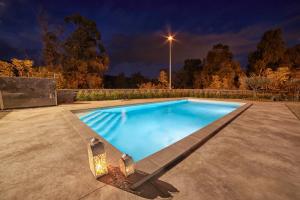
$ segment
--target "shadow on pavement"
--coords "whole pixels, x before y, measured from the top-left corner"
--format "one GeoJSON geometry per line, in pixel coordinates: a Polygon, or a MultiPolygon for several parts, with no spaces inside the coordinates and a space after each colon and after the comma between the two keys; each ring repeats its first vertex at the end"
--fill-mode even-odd
{"type": "Polygon", "coordinates": [[[121,172],[118,167],[114,167],[110,166],[109,169],[109,174],[105,176],[99,178],[98,180],[109,185],[116,187],[125,191],[130,192],[141,197],[149,199],[153,199],[158,197],[165,198],[171,198],[173,197],[172,193],[177,193],[179,192],[177,188],[166,182],[162,181],[158,179],[155,179],[145,183],[140,187],[136,190],[134,191],[130,189],[131,184],[132,184],[143,178],[149,174],[146,173],[138,170],[133,174],[126,178],[121,172]]]}

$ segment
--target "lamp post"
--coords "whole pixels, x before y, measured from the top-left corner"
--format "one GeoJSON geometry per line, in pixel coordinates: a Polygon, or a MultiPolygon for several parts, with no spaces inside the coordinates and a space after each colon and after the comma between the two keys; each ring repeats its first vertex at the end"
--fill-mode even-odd
{"type": "Polygon", "coordinates": [[[171,91],[172,87],[171,73],[172,65],[172,43],[174,39],[175,38],[171,35],[170,34],[167,38],[167,39],[169,43],[169,88],[171,91]]]}

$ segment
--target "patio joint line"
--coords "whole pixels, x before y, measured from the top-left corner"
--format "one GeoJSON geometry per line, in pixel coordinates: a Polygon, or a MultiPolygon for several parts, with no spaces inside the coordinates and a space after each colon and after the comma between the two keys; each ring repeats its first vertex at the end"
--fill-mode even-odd
{"type": "Polygon", "coordinates": [[[300,120],[300,119],[294,111],[285,103],[286,104],[284,104],[293,115],[299,120],[300,120]]]}
{"type": "Polygon", "coordinates": [[[62,115],[65,120],[65,122],[66,120],[68,124],[71,125],[71,126],[76,132],[80,137],[81,138],[85,141],[86,140],[80,133],[80,132],[73,124],[68,118],[68,117],[64,115],[68,113],[65,112],[69,112],[71,111],[63,110],[62,115]]]}
{"type": "Polygon", "coordinates": [[[108,185],[106,184],[104,185],[99,187],[93,190],[82,196],[77,199],[80,200],[86,197],[100,189],[101,189],[106,186],[108,185]]]}

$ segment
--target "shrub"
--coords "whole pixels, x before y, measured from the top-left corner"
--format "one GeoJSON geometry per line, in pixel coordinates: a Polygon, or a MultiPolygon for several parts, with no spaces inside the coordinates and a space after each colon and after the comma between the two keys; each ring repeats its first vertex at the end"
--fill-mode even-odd
{"type": "Polygon", "coordinates": [[[150,98],[172,98],[185,97],[208,98],[237,98],[257,100],[271,100],[273,96],[277,95],[279,100],[300,100],[292,96],[287,93],[273,93],[269,92],[267,93],[261,90],[256,91],[256,95],[253,95],[253,91],[247,90],[186,90],[181,90],[177,89],[173,90],[155,89],[156,90],[146,89],[140,89],[136,90],[79,90],[76,95],[76,101],[105,100],[127,99],[150,98]]]}

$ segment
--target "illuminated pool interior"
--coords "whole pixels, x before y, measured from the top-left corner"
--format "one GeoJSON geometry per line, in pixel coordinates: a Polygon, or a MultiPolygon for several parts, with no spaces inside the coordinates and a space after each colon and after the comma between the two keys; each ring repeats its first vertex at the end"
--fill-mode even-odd
{"type": "Polygon", "coordinates": [[[103,108],[94,110],[80,117],[80,120],[85,123],[99,135],[120,151],[133,157],[134,161],[136,162],[178,141],[233,111],[243,104],[238,103],[211,101],[184,100],[173,101],[124,106],[109,108],[103,108]]]}

